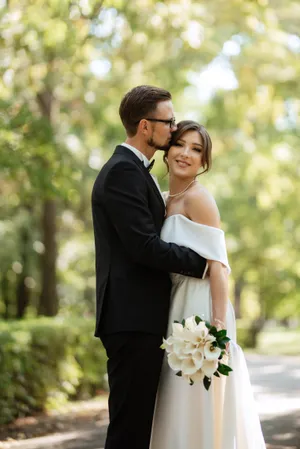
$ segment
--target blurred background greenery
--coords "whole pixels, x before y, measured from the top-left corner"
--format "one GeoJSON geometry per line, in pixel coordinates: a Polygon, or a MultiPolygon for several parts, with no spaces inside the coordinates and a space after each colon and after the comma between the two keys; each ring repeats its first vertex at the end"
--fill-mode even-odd
{"type": "MultiPolygon", "coordinates": [[[[49,332],[45,352],[61,345],[53,335],[62,335],[64,356],[49,367],[74,358],[74,389],[62,386],[66,396],[75,395],[87,374],[76,348],[82,332],[74,332],[74,327],[88,333],[92,342],[95,298],[94,247],[90,206],[91,189],[98,171],[125,136],[118,115],[118,106],[124,93],[138,84],[154,84],[172,91],[177,120],[192,118],[206,126],[213,140],[213,168],[200,180],[214,194],[220,210],[232,269],[231,296],[239,323],[240,340],[244,346],[259,348],[263,351],[297,352],[296,343],[299,337],[300,300],[299,277],[300,217],[297,200],[300,189],[299,117],[300,103],[300,37],[299,33],[300,5],[296,0],[212,0],[208,2],[196,0],[117,0],[107,1],[85,0],[0,0],[0,87],[0,201],[1,205],[0,218],[0,325],[2,361],[18,359],[22,346],[31,361],[23,364],[15,362],[0,369],[7,383],[18,382],[22,387],[19,396],[36,397],[25,385],[28,377],[36,368],[36,345],[43,333],[49,332]],[[274,324],[283,326],[272,333],[274,324]]],[[[164,190],[168,189],[166,171],[158,153],[154,170],[164,190]]],[[[23,404],[23,409],[6,412],[10,418],[40,407],[40,402],[23,404]]],[[[94,348],[96,364],[101,358],[94,343],[82,342],[82,348],[94,348]]],[[[13,404],[17,389],[12,386],[9,396],[13,404]]],[[[87,390],[94,391],[98,383],[92,379],[87,390]]],[[[100,369],[98,386],[103,386],[104,375],[100,369]]],[[[64,381],[57,375],[57,383],[64,381]]]]}

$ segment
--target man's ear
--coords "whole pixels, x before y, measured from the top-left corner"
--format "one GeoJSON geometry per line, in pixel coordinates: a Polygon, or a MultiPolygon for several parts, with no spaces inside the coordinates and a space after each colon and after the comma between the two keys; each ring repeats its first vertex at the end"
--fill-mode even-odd
{"type": "Polygon", "coordinates": [[[139,130],[144,134],[146,134],[149,130],[149,124],[147,120],[143,119],[142,119],[139,124],[139,130]]]}

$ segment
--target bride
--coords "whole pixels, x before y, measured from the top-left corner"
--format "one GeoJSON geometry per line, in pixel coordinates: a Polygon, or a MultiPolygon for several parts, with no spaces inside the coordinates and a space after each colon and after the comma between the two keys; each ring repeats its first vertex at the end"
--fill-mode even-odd
{"type": "Polygon", "coordinates": [[[161,234],[163,240],[191,248],[209,261],[209,277],[203,280],[184,276],[179,274],[172,274],[172,290],[168,332],[168,337],[171,333],[174,320],[180,321],[192,315],[197,315],[215,325],[218,329],[225,328],[231,340],[229,344],[229,364],[233,370],[228,377],[213,377],[210,389],[206,391],[201,381],[190,386],[188,382],[177,376],[169,367],[165,358],[158,391],[152,430],[151,449],[266,449],[252,394],[247,367],[241,348],[236,343],[236,330],[233,306],[228,299],[228,277],[230,270],[227,257],[224,234],[220,227],[220,217],[216,203],[212,195],[195,179],[199,173],[208,171],[211,165],[211,140],[204,127],[193,121],[182,121],[173,135],[170,149],[165,153],[164,160],[168,167],[170,192],[166,195],[167,215],[161,234]]]}

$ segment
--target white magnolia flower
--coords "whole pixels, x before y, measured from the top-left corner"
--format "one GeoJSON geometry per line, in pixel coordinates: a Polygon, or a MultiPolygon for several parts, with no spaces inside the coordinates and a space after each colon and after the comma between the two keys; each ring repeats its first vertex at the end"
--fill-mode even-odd
{"type": "Polygon", "coordinates": [[[218,361],[216,360],[204,360],[203,364],[202,365],[202,370],[204,374],[208,377],[210,377],[214,374],[218,367],[218,361]]]}
{"type": "Polygon", "coordinates": [[[209,334],[208,333],[205,339],[205,342],[212,342],[216,341],[216,339],[213,335],[209,334]]]}
{"type": "Polygon", "coordinates": [[[192,316],[188,318],[185,321],[185,328],[193,332],[197,326],[197,324],[195,320],[195,316],[192,316]]]}
{"type": "Polygon", "coordinates": [[[192,356],[194,363],[198,370],[201,368],[204,361],[204,354],[202,350],[202,348],[198,348],[198,349],[192,356]]]}
{"type": "Polygon", "coordinates": [[[169,339],[164,339],[163,337],[163,343],[160,347],[162,348],[160,349],[164,349],[169,353],[173,351],[173,344],[172,337],[167,338],[169,339]]]}
{"type": "Polygon", "coordinates": [[[189,339],[194,343],[198,345],[201,345],[205,343],[206,338],[208,334],[208,329],[205,324],[204,322],[200,322],[196,327],[193,332],[190,332],[189,339]]]}
{"type": "Polygon", "coordinates": [[[208,333],[208,329],[204,321],[201,321],[197,326],[195,330],[196,330],[196,331],[200,336],[200,334],[204,337],[206,337],[208,333]]]}
{"type": "Polygon", "coordinates": [[[198,369],[194,360],[193,357],[189,357],[182,360],[182,362],[181,369],[183,374],[188,375],[192,375],[196,373],[198,369]]]}
{"type": "Polygon", "coordinates": [[[183,338],[183,333],[184,329],[182,325],[183,324],[178,323],[174,323],[172,324],[172,328],[173,334],[172,332],[173,337],[178,338],[184,339],[183,338]]]}
{"type": "Polygon", "coordinates": [[[174,370],[175,371],[181,371],[182,369],[182,360],[173,352],[168,355],[168,361],[170,368],[174,370]]]}
{"type": "Polygon", "coordinates": [[[187,355],[193,354],[198,351],[198,348],[196,344],[192,342],[185,342],[185,345],[183,351],[184,354],[189,354],[187,355]]]}
{"type": "Polygon", "coordinates": [[[202,370],[198,370],[196,373],[188,377],[194,382],[204,381],[203,380],[205,375],[203,371],[202,370]]]}
{"type": "Polygon", "coordinates": [[[205,344],[204,349],[204,354],[206,359],[209,360],[218,360],[219,357],[221,353],[221,349],[218,347],[216,347],[209,341],[205,344]]]}
{"type": "Polygon", "coordinates": [[[173,348],[174,352],[182,352],[185,348],[186,344],[184,340],[178,338],[174,338],[173,344],[173,348]]]}
{"type": "Polygon", "coordinates": [[[185,346],[180,344],[176,345],[174,345],[173,350],[174,353],[178,358],[182,360],[188,357],[190,357],[190,354],[186,354],[184,351],[185,346]]]}

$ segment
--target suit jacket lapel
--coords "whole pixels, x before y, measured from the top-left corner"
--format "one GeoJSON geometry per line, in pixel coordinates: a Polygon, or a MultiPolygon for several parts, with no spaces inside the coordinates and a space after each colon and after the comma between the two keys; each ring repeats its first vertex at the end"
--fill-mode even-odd
{"type": "Polygon", "coordinates": [[[140,160],[131,150],[126,147],[121,146],[123,145],[118,145],[115,150],[116,155],[117,154],[122,154],[124,155],[135,162],[136,162],[139,167],[143,172],[144,173],[149,184],[153,190],[160,202],[163,208],[165,214],[165,204],[160,191],[159,191],[157,186],[151,175],[148,170],[144,165],[143,161],[140,160]]]}

